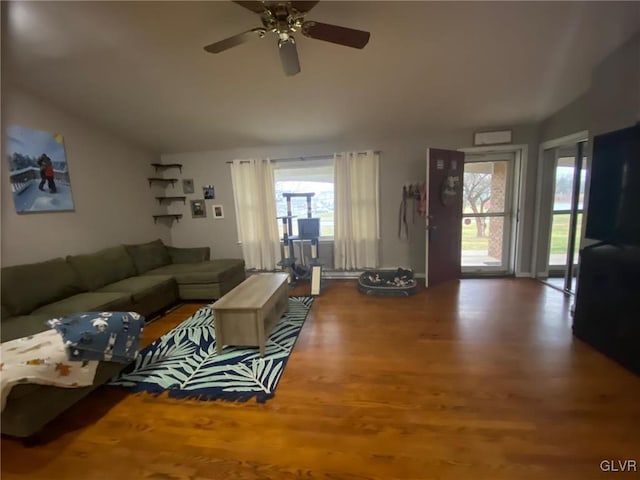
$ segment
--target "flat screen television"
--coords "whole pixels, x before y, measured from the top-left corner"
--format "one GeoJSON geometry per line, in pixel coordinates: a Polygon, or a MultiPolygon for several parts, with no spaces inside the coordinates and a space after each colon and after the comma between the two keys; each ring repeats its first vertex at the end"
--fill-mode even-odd
{"type": "Polygon", "coordinates": [[[634,126],[600,135],[594,137],[586,232],[586,237],[617,245],[640,245],[640,123],[634,126]]]}

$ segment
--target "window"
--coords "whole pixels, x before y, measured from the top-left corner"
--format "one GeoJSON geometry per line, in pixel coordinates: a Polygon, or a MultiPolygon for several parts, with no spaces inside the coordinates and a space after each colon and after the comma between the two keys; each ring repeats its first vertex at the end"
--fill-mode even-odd
{"type": "MultiPolygon", "coordinates": [[[[277,162],[274,170],[277,216],[287,216],[287,203],[282,193],[312,193],[316,194],[311,198],[312,214],[313,218],[320,218],[320,236],[326,238],[333,238],[334,228],[334,166],[333,157],[319,160],[302,160],[277,162]]],[[[305,197],[292,197],[291,202],[292,215],[297,217],[292,220],[293,235],[298,235],[297,218],[307,218],[307,203],[305,197]]],[[[278,226],[281,239],[283,235],[282,221],[279,220],[278,226]]]]}
{"type": "MultiPolygon", "coordinates": [[[[555,173],[552,220],[550,239],[549,258],[548,264],[550,271],[564,272],[567,262],[567,257],[569,246],[569,228],[573,195],[575,168],[575,156],[569,157],[557,157],[555,173]]],[[[577,266],[580,242],[580,235],[583,217],[584,192],[586,176],[586,159],[583,159],[582,168],[580,172],[580,188],[576,213],[577,217],[577,234],[574,238],[574,253],[573,264],[577,266]]]]}

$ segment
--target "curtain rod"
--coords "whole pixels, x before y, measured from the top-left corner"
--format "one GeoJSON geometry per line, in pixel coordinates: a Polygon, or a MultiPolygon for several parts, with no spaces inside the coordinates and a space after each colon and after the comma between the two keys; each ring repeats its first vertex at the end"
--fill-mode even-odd
{"type": "MultiPolygon", "coordinates": [[[[327,154],[323,155],[313,155],[293,157],[273,158],[269,160],[276,162],[299,161],[303,161],[307,160],[318,159],[333,158],[334,154],[327,154]]],[[[226,161],[225,164],[232,164],[234,161],[226,161]]],[[[374,153],[380,154],[382,152],[377,149],[374,153]]],[[[247,163],[250,161],[241,161],[241,163],[247,163]]],[[[358,152],[358,154],[363,154],[366,152],[358,152]]]]}

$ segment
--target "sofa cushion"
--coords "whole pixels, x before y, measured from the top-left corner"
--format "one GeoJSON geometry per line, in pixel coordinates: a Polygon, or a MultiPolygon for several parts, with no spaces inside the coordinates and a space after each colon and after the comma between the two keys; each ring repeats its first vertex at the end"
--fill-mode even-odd
{"type": "Polygon", "coordinates": [[[15,316],[3,319],[0,331],[0,341],[5,342],[32,335],[49,329],[45,322],[51,318],[51,316],[44,314],[32,315],[15,316]]]}
{"type": "Polygon", "coordinates": [[[33,314],[46,314],[52,317],[69,315],[77,312],[90,311],[130,311],[133,302],[130,295],[126,293],[116,292],[88,292],[75,295],[64,299],[57,302],[46,305],[34,311],[33,314]]]}
{"type": "Polygon", "coordinates": [[[159,239],[148,243],[132,245],[124,245],[133,262],[137,273],[142,274],[148,271],[171,263],[171,258],[164,244],[159,239]]]}
{"type": "Polygon", "coordinates": [[[129,278],[107,285],[99,289],[98,292],[120,292],[128,294],[133,298],[134,302],[138,302],[150,295],[163,294],[166,290],[168,284],[175,283],[174,277],[167,275],[144,275],[129,278]]]}
{"type": "Polygon", "coordinates": [[[224,281],[228,278],[233,277],[238,270],[244,270],[244,261],[237,259],[218,259],[196,264],[174,264],[165,266],[146,272],[146,275],[171,275],[175,277],[178,284],[190,284],[219,283],[224,281]]]}
{"type": "Polygon", "coordinates": [[[84,288],[91,291],[96,290],[106,285],[135,275],[136,271],[132,260],[124,246],[120,245],[115,247],[104,249],[91,254],[68,256],[67,260],[78,274],[84,288]]]}
{"type": "Polygon", "coordinates": [[[2,303],[12,315],[20,315],[29,314],[38,307],[71,296],[84,290],[76,273],[71,266],[63,258],[58,258],[44,262],[6,267],[2,268],[1,276],[2,292],[2,303]]]}
{"type": "Polygon", "coordinates": [[[171,263],[175,264],[196,263],[210,260],[210,247],[179,248],[175,247],[167,246],[167,251],[171,258],[171,263]]]}

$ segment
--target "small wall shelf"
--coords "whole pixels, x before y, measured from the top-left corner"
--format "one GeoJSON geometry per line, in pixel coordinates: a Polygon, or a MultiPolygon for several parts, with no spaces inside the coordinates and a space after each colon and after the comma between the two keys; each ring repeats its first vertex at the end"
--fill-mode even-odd
{"type": "Polygon", "coordinates": [[[150,177],[148,178],[149,186],[151,186],[153,182],[162,183],[170,183],[173,187],[178,180],[179,179],[173,178],[166,178],[154,177],[150,177]]]}
{"type": "Polygon", "coordinates": [[[172,201],[182,201],[185,205],[186,203],[186,196],[157,196],[155,197],[161,205],[164,200],[168,203],[172,201]]]}
{"type": "Polygon", "coordinates": [[[184,215],[180,214],[161,214],[157,215],[153,215],[154,223],[156,223],[158,219],[163,218],[171,218],[171,219],[179,222],[179,220],[184,215]]]}
{"type": "Polygon", "coordinates": [[[178,168],[181,174],[181,172],[182,164],[167,164],[155,163],[151,163],[151,164],[155,169],[156,173],[160,170],[164,170],[174,168],[178,168]]]}

